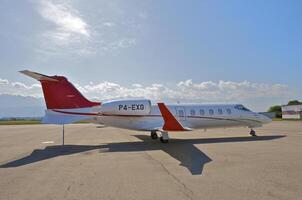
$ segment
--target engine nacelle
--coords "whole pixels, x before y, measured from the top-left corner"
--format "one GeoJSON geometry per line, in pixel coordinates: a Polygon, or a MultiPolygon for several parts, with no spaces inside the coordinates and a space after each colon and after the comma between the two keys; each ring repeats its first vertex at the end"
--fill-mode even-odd
{"type": "Polygon", "coordinates": [[[121,115],[146,115],[150,114],[151,110],[151,102],[152,101],[143,99],[141,100],[117,100],[106,102],[101,105],[100,113],[104,114],[121,115]]]}

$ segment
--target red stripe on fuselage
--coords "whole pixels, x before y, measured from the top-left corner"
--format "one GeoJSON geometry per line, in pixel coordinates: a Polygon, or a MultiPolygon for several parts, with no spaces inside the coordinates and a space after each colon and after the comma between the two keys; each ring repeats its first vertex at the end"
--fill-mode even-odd
{"type": "MultiPolygon", "coordinates": [[[[64,111],[53,109],[51,109],[52,111],[64,114],[77,115],[96,116],[100,116],[117,117],[140,117],[138,118],[145,117],[162,117],[162,115],[115,115],[111,114],[93,113],[88,113],[76,112],[64,111]]],[[[262,123],[263,122],[251,119],[235,119],[221,118],[211,117],[193,116],[186,116],[187,118],[204,119],[222,120],[225,120],[238,122],[242,122],[242,120],[246,120],[253,121],[260,123],[262,123]]]]}

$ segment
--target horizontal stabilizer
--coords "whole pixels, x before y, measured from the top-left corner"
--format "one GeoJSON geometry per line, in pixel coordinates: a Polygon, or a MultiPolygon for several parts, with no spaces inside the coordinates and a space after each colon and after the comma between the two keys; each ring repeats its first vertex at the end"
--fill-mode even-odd
{"type": "Polygon", "coordinates": [[[18,71],[21,73],[26,75],[39,81],[44,81],[42,80],[49,81],[54,81],[58,82],[59,81],[55,79],[50,77],[49,76],[34,72],[28,70],[24,70],[22,71],[18,71]]]}

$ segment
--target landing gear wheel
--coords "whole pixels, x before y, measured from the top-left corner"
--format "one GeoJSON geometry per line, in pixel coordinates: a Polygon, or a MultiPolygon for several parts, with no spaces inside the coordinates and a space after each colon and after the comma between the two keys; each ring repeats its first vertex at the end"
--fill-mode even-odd
{"type": "Polygon", "coordinates": [[[164,131],[161,131],[161,135],[160,140],[162,143],[168,143],[169,139],[169,137],[168,132],[164,131]]]}
{"type": "Polygon", "coordinates": [[[169,140],[167,139],[162,138],[164,137],[160,137],[160,141],[163,143],[168,143],[169,140]]]}
{"type": "Polygon", "coordinates": [[[257,136],[255,131],[252,129],[251,128],[250,134],[251,136],[256,137],[257,136]]]}
{"type": "Polygon", "coordinates": [[[151,137],[154,141],[155,140],[158,138],[157,132],[156,134],[156,131],[151,131],[151,137]]]}

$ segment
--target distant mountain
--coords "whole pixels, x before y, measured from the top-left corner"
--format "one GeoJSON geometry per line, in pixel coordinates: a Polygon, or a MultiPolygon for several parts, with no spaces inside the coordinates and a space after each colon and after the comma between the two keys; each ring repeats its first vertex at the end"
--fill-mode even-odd
{"type": "Polygon", "coordinates": [[[0,118],[9,117],[40,117],[44,115],[45,106],[44,99],[42,98],[27,97],[21,96],[12,95],[0,94],[0,118]]]}

